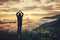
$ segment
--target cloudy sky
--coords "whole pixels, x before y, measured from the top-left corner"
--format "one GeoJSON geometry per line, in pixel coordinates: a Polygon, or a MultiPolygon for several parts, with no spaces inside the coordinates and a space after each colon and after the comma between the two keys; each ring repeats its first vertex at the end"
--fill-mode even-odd
{"type": "Polygon", "coordinates": [[[35,12],[37,11],[42,13],[42,12],[45,12],[46,13],[48,10],[60,10],[60,3],[58,2],[59,0],[56,0],[54,1],[54,0],[0,0],[0,12],[9,12],[10,11],[11,12],[11,11],[14,11],[14,12],[19,10],[22,10],[22,11],[29,11],[29,12],[34,11],[35,12]],[[56,2],[57,1],[57,2],[56,2]]]}

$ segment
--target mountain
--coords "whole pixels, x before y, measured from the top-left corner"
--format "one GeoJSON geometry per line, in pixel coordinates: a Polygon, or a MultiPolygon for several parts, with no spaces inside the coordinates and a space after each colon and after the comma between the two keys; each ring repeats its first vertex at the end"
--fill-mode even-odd
{"type": "MultiPolygon", "coordinates": [[[[44,37],[50,38],[51,40],[60,40],[60,19],[58,17],[60,17],[60,14],[51,17],[50,18],[56,18],[57,20],[51,22],[48,22],[41,25],[40,26],[32,31],[36,31],[42,34],[44,34],[44,37]]],[[[48,18],[49,18],[49,17],[48,18]]]]}
{"type": "Polygon", "coordinates": [[[39,26],[38,28],[34,29],[35,30],[46,29],[50,29],[51,31],[51,29],[56,31],[57,29],[59,32],[60,28],[60,17],[59,19],[60,15],[59,13],[58,15],[57,15],[50,17],[45,17],[43,18],[52,19],[50,18],[54,19],[58,19],[57,20],[50,22],[45,23],[39,26]]]}

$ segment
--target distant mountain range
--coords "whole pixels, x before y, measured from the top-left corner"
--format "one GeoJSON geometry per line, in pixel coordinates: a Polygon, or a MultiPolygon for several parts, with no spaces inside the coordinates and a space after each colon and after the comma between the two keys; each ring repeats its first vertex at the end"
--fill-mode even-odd
{"type": "Polygon", "coordinates": [[[55,16],[49,17],[45,17],[42,19],[60,19],[60,14],[56,14],[55,16]]]}

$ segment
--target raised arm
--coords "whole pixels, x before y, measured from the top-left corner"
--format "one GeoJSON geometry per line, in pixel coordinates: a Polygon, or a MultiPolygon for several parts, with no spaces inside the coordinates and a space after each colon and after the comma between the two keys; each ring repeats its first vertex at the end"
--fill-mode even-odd
{"type": "Polygon", "coordinates": [[[20,11],[22,18],[24,14],[24,13],[20,11]]]}
{"type": "Polygon", "coordinates": [[[20,11],[16,13],[16,15],[17,17],[20,13],[23,18],[24,13],[20,11]]]}
{"type": "Polygon", "coordinates": [[[22,18],[24,14],[25,13],[22,13],[22,18]]]}
{"type": "Polygon", "coordinates": [[[16,15],[17,16],[19,12],[17,12],[16,15]]]}

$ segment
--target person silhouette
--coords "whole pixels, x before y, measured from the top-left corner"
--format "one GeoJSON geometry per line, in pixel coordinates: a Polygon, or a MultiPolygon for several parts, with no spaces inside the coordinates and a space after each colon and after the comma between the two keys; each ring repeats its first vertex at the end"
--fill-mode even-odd
{"type": "Polygon", "coordinates": [[[18,28],[17,32],[20,36],[21,35],[22,27],[22,18],[24,14],[20,11],[16,13],[17,18],[18,28]]]}

